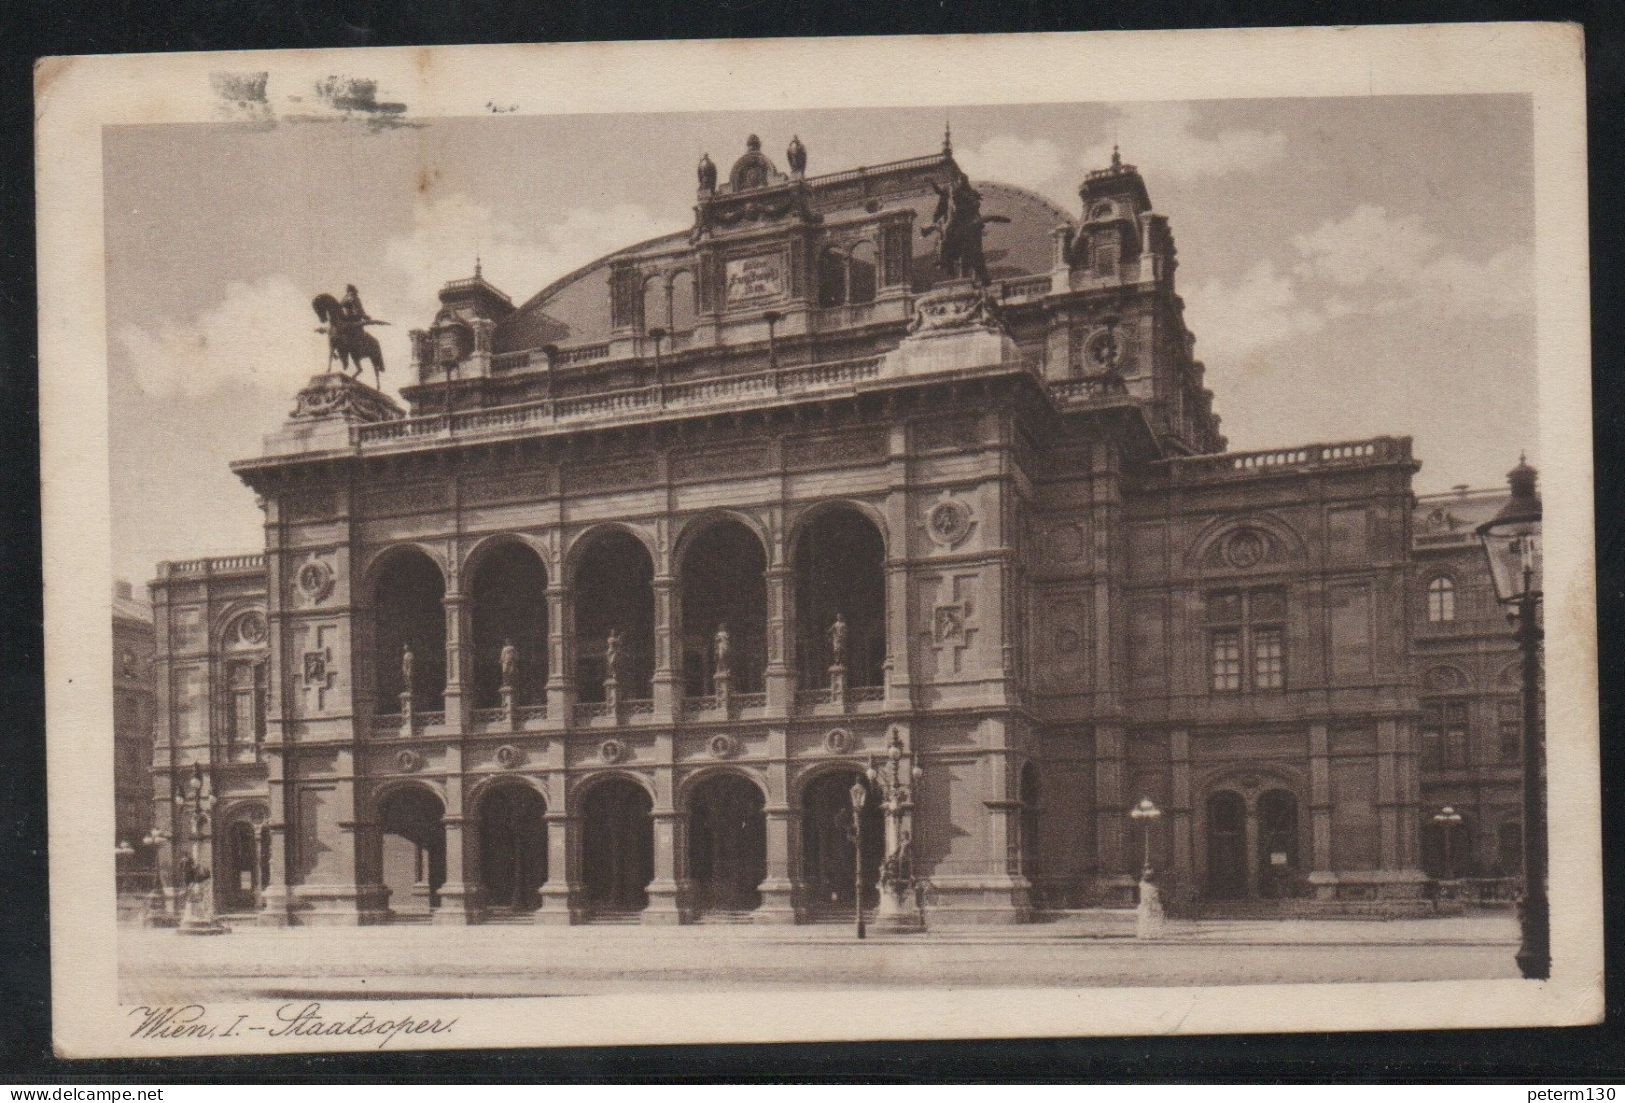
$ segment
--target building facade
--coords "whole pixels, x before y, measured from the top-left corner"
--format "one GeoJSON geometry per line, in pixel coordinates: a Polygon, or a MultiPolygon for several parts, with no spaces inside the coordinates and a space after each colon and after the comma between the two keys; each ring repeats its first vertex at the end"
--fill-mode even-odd
{"type": "MultiPolygon", "coordinates": [[[[416,331],[408,408],[338,373],[315,377],[260,455],[233,464],[265,509],[265,555],[164,565],[153,585],[160,657],[159,805],[194,761],[205,764],[217,801],[212,838],[223,910],[256,910],[265,924],[607,920],[799,922],[846,913],[905,835],[935,922],[1020,922],[1045,909],[1128,904],[1147,855],[1174,897],[1299,911],[1421,913],[1431,909],[1423,866],[1427,735],[1413,628],[1427,599],[1409,439],[1383,438],[1251,453],[1228,452],[1176,290],[1174,237],[1136,169],[1118,159],[1087,176],[1072,214],[1016,187],[965,180],[951,153],[812,177],[797,139],[781,172],[753,135],[727,175],[702,158],[692,227],[606,256],[517,304],[479,274],[445,284],[431,325],[416,331]],[[921,775],[891,836],[870,800],[861,856],[849,840],[848,790],[894,739],[921,775]],[[1144,839],[1126,813],[1143,796],[1165,813],[1144,839]]],[[[1446,568],[1464,590],[1485,585],[1465,555],[1446,568]]]]}
{"type": "Polygon", "coordinates": [[[139,891],[153,869],[153,850],[144,842],[153,826],[152,768],[156,714],[152,674],[155,646],[152,612],[147,603],[136,599],[130,582],[117,579],[112,587],[113,735],[115,815],[115,846],[118,854],[117,871],[121,890],[139,891]]]}

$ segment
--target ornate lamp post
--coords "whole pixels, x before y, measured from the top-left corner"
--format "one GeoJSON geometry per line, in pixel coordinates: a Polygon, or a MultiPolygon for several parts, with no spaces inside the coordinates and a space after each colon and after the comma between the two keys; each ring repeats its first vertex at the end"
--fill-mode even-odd
{"type": "Polygon", "coordinates": [[[1159,891],[1155,883],[1150,852],[1150,837],[1153,824],[1161,817],[1162,811],[1148,796],[1141,798],[1129,813],[1130,818],[1140,825],[1142,837],[1142,864],[1136,920],[1136,938],[1154,938],[1163,931],[1165,915],[1159,891]]]}
{"type": "Polygon", "coordinates": [[[178,921],[171,910],[169,890],[172,882],[174,863],[170,836],[160,828],[154,827],[142,840],[145,845],[154,849],[155,882],[147,898],[146,925],[153,927],[174,927],[178,921]]]}
{"type": "Polygon", "coordinates": [[[862,812],[867,800],[867,788],[861,779],[854,782],[849,792],[851,814],[848,835],[854,846],[854,903],[857,939],[863,940],[866,936],[863,907],[862,842],[862,812]]]}
{"type": "Polygon", "coordinates": [[[886,813],[886,857],[882,865],[880,883],[880,899],[875,921],[885,929],[895,931],[918,931],[924,928],[924,917],[915,889],[916,882],[910,834],[904,828],[905,817],[912,808],[912,788],[924,774],[916,764],[905,769],[903,762],[905,755],[900,732],[893,728],[885,759],[877,763],[873,759],[866,773],[881,795],[881,805],[886,813]]]}
{"type": "Polygon", "coordinates": [[[1545,980],[1550,974],[1548,855],[1545,776],[1545,747],[1541,693],[1541,601],[1541,545],[1542,503],[1536,491],[1537,472],[1520,457],[1520,463],[1507,475],[1512,495],[1497,515],[1477,529],[1486,554],[1498,600],[1508,608],[1522,658],[1523,787],[1523,843],[1524,883],[1519,912],[1522,937],[1516,960],[1524,978],[1545,980]]]}
{"type": "Polygon", "coordinates": [[[1463,822],[1463,817],[1451,805],[1447,805],[1431,817],[1433,822],[1439,825],[1442,836],[1444,881],[1451,881],[1455,880],[1452,847],[1454,829],[1463,822]]]}
{"type": "Polygon", "coordinates": [[[206,783],[200,764],[194,763],[193,775],[187,779],[184,794],[177,793],[174,799],[178,808],[190,817],[191,853],[184,866],[182,879],[185,892],[185,911],[178,928],[179,933],[193,935],[208,935],[229,933],[228,929],[216,919],[211,889],[208,883],[212,872],[205,863],[204,840],[209,837],[210,819],[215,800],[206,783]]]}

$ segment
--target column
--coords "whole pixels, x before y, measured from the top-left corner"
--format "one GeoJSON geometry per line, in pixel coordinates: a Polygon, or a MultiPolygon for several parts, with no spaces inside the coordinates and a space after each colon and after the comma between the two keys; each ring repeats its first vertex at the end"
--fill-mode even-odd
{"type": "Polygon", "coordinates": [[[792,924],[796,919],[793,903],[793,884],[790,877],[791,847],[793,813],[789,805],[775,805],[764,809],[766,833],[766,867],[764,879],[760,886],[762,901],[753,918],[757,923],[792,924]]]}
{"type": "Polygon", "coordinates": [[[284,927],[290,924],[290,892],[288,882],[289,849],[287,836],[286,791],[283,776],[283,755],[279,744],[273,751],[269,744],[276,730],[268,728],[266,755],[268,794],[268,820],[265,826],[269,850],[268,875],[261,894],[261,907],[257,921],[259,926],[284,927]]]}
{"type": "Polygon", "coordinates": [[[477,830],[471,830],[465,811],[462,789],[462,756],[460,746],[448,747],[447,776],[442,822],[444,833],[444,880],[438,892],[439,904],[430,914],[433,925],[463,925],[479,923],[484,919],[483,892],[477,880],[471,879],[470,874],[477,866],[477,858],[472,849],[477,845],[477,830]]]}
{"type": "Polygon", "coordinates": [[[1328,728],[1325,723],[1312,723],[1309,728],[1310,802],[1312,854],[1311,873],[1329,873],[1332,869],[1331,843],[1332,813],[1329,773],[1329,743],[1328,728]]]}
{"type": "Polygon", "coordinates": [[[565,925],[581,923],[586,919],[580,883],[581,871],[581,845],[582,825],[580,819],[561,811],[555,812],[550,809],[546,816],[548,835],[548,877],[540,889],[541,904],[534,916],[536,923],[550,925],[565,925]]]}
{"type": "Polygon", "coordinates": [[[907,560],[888,559],[885,569],[885,584],[887,619],[887,658],[885,704],[888,709],[906,709],[912,707],[909,596],[909,573],[907,560]]]}
{"type": "Polygon", "coordinates": [[[445,721],[451,731],[460,733],[469,730],[468,700],[464,694],[464,680],[469,661],[468,648],[464,641],[470,636],[466,629],[467,612],[465,598],[457,587],[457,576],[453,573],[450,577],[451,583],[443,599],[446,616],[445,634],[446,656],[446,681],[444,695],[444,709],[445,721]]]}
{"type": "Polygon", "coordinates": [[[1193,857],[1189,732],[1184,729],[1174,729],[1169,732],[1170,781],[1168,821],[1172,873],[1175,879],[1194,888],[1196,881],[1193,857]]]}
{"type": "MultiPolygon", "coordinates": [[[[648,904],[639,918],[645,925],[674,925],[683,921],[678,899],[680,875],[679,860],[680,848],[684,838],[685,813],[670,807],[657,807],[653,812],[653,854],[654,876],[648,887],[648,904]]],[[[669,802],[669,795],[662,795],[669,802]]]]}
{"type": "Polygon", "coordinates": [[[1256,898],[1259,894],[1258,874],[1259,852],[1259,827],[1256,803],[1256,795],[1249,795],[1246,799],[1245,838],[1246,882],[1247,898],[1256,898]]]}
{"type": "Polygon", "coordinates": [[[669,723],[673,721],[679,708],[681,698],[673,661],[673,637],[677,630],[675,600],[676,582],[662,564],[661,571],[653,580],[654,610],[654,640],[655,662],[652,679],[653,712],[657,722],[669,723]]]}
{"type": "Polygon", "coordinates": [[[572,721],[574,700],[573,611],[567,588],[555,583],[548,586],[545,592],[548,611],[548,659],[547,702],[549,718],[567,725],[572,721]]]}
{"type": "Polygon", "coordinates": [[[1133,861],[1124,855],[1124,822],[1127,810],[1123,795],[1124,731],[1118,724],[1099,724],[1094,727],[1096,843],[1097,871],[1103,877],[1112,878],[1126,875],[1133,861]]]}
{"type": "Polygon", "coordinates": [[[1379,821],[1379,868],[1386,870],[1401,869],[1401,847],[1399,815],[1399,772],[1397,766],[1397,724],[1392,718],[1379,720],[1377,725],[1378,747],[1377,772],[1378,789],[1377,802],[1379,821]]]}
{"type": "MultiPolygon", "coordinates": [[[[766,572],[767,621],[767,662],[765,670],[765,686],[767,715],[780,717],[788,715],[793,706],[795,687],[789,661],[790,649],[788,601],[790,597],[790,571],[781,561],[766,572]]],[[[779,558],[779,548],[773,548],[775,558],[779,558]]]]}

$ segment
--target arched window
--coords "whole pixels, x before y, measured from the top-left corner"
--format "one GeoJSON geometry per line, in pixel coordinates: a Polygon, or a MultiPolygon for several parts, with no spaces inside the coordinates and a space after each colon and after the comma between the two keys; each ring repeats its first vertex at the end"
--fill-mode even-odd
{"type": "Polygon", "coordinates": [[[741,523],[729,519],[710,526],[685,546],[682,553],[680,598],[682,638],[682,668],[686,696],[698,697],[717,692],[719,633],[725,627],[729,643],[726,661],[733,691],[747,693],[763,692],[766,655],[766,559],[760,540],[741,523]]]}
{"type": "Polygon", "coordinates": [[[628,699],[641,699],[650,696],[654,656],[653,637],[654,609],[652,560],[643,544],[625,531],[616,529],[586,537],[591,542],[583,549],[573,586],[576,633],[576,691],[581,702],[605,702],[605,681],[610,669],[610,636],[615,638],[615,671],[620,695],[628,699]]]}
{"type": "Polygon", "coordinates": [[[393,554],[379,570],[373,591],[374,613],[374,681],[377,712],[390,715],[401,708],[403,691],[411,689],[414,709],[433,712],[442,708],[446,677],[444,583],[439,567],[423,552],[406,548],[393,554]],[[411,665],[411,687],[405,686],[405,667],[411,665]],[[413,657],[408,665],[403,657],[408,649],[413,657]]]}
{"type": "Polygon", "coordinates": [[[664,280],[658,276],[651,276],[643,283],[642,296],[643,328],[645,333],[656,328],[671,330],[671,320],[670,303],[664,280]]]}
{"type": "Polygon", "coordinates": [[[875,298],[877,281],[877,250],[873,243],[866,240],[857,244],[852,250],[849,273],[847,302],[856,304],[872,302],[875,298]]]}
{"type": "Polygon", "coordinates": [[[869,519],[850,506],[838,506],[822,512],[800,530],[794,546],[795,606],[800,687],[806,689],[827,686],[837,659],[836,642],[838,637],[849,686],[881,687],[886,656],[885,548],[881,533],[869,519]],[[842,630],[833,630],[838,618],[842,630]]]}
{"type": "Polygon", "coordinates": [[[517,705],[535,705],[544,701],[548,674],[546,572],[535,552],[523,544],[508,542],[485,553],[472,576],[472,677],[475,707],[490,708],[501,704],[503,683],[508,680],[517,705]],[[503,674],[503,651],[511,644],[514,671],[503,674]]]}
{"type": "Polygon", "coordinates": [[[846,300],[847,274],[847,258],[836,249],[826,249],[819,256],[819,306],[824,307],[831,307],[843,304],[846,300]]]}
{"type": "Polygon", "coordinates": [[[1452,580],[1444,576],[1438,576],[1429,581],[1427,588],[1427,602],[1428,620],[1433,623],[1452,622],[1455,618],[1455,588],[1452,580]]]}
{"type": "Polygon", "coordinates": [[[672,279],[670,295],[670,329],[673,334],[683,334],[692,331],[695,325],[697,313],[696,286],[693,275],[685,269],[678,272],[672,279]]]}

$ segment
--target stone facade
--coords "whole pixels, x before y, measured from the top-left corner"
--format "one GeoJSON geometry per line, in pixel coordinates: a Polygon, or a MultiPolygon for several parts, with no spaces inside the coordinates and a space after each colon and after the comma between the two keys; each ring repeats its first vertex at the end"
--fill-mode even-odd
{"type": "Polygon", "coordinates": [[[692,229],[613,253],[517,305],[479,276],[446,284],[432,325],[416,332],[408,412],[357,382],[319,376],[260,456],[233,465],[266,510],[265,556],[165,566],[153,587],[159,627],[160,775],[205,760],[220,798],[214,841],[225,911],[257,902],[262,923],[692,920],[807,921],[845,912],[906,832],[933,922],[1020,922],[1045,909],[1129,903],[1146,848],[1125,813],[1143,795],[1166,811],[1147,845],[1171,900],[1237,900],[1287,910],[1418,912],[1430,909],[1421,859],[1424,785],[1413,630],[1418,564],[1409,440],[1388,438],[1257,453],[1227,453],[1176,291],[1174,238],[1136,170],[1118,160],[1085,179],[1076,219],[1015,187],[978,184],[987,226],[988,286],[941,277],[922,229],[955,167],[952,152],[822,177],[780,172],[754,139],[724,181],[703,166],[692,229]],[[846,791],[894,737],[921,774],[900,821],[884,828],[870,800],[856,879],[846,791]],[[235,694],[262,690],[257,713],[235,694]]]}
{"type": "Polygon", "coordinates": [[[118,869],[121,891],[138,891],[153,869],[153,854],[144,841],[153,824],[151,778],[155,717],[152,672],[154,636],[150,606],[135,599],[130,582],[115,581],[112,594],[113,734],[116,845],[128,847],[134,852],[119,858],[118,869]]]}

